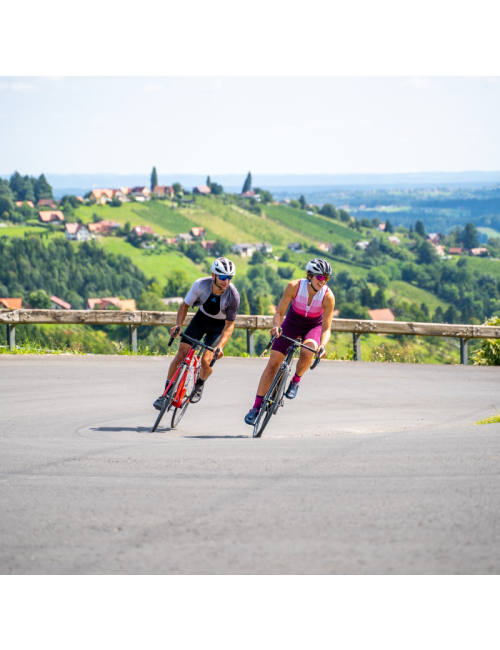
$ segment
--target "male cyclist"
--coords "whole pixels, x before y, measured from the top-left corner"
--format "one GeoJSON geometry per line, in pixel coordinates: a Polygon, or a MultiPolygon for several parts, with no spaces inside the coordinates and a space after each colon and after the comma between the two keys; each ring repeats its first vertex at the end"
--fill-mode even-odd
{"type": "MultiPolygon", "coordinates": [[[[283,360],[291,344],[287,340],[280,338],[281,334],[293,339],[302,338],[303,344],[320,351],[321,359],[325,354],[325,349],[330,337],[335,298],[327,283],[332,273],[331,265],[325,259],[315,258],[306,265],[307,279],[295,280],[288,284],[274,316],[271,336],[275,336],[269,360],[260,380],[254,405],[245,417],[245,423],[253,426],[259,413],[265,396],[279,367],[283,360]]],[[[296,367],[296,371],[285,394],[288,399],[294,399],[297,394],[300,380],[311,364],[315,354],[301,347],[300,356],[296,367]]]]}
{"type": "MultiPolygon", "coordinates": [[[[201,278],[195,281],[178,310],[177,315],[176,326],[171,328],[170,333],[173,337],[182,336],[178,351],[170,365],[168,373],[167,384],[172,378],[181,362],[189,351],[191,345],[181,334],[181,328],[190,306],[199,306],[198,310],[185,331],[186,335],[200,341],[205,334],[205,344],[211,347],[219,347],[218,360],[223,356],[223,349],[233,333],[235,321],[240,301],[239,293],[231,282],[232,278],[236,272],[234,263],[225,257],[221,257],[213,261],[211,268],[212,273],[210,277],[201,278]],[[178,326],[180,331],[175,332],[178,326]]],[[[201,398],[205,382],[214,370],[209,366],[213,358],[213,352],[206,350],[201,359],[201,369],[200,376],[193,389],[191,403],[197,403],[201,398]]],[[[165,398],[161,395],[153,404],[156,409],[161,411],[165,398]]]]}

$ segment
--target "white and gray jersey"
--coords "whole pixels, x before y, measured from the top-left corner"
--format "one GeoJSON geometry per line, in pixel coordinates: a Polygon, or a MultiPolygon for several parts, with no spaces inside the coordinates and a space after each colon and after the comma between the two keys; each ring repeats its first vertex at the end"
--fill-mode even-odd
{"type": "Polygon", "coordinates": [[[225,290],[220,296],[212,292],[212,277],[197,279],[185,297],[184,302],[190,306],[199,306],[201,312],[212,318],[231,321],[235,320],[238,311],[240,300],[239,294],[233,284],[229,284],[225,290]]]}

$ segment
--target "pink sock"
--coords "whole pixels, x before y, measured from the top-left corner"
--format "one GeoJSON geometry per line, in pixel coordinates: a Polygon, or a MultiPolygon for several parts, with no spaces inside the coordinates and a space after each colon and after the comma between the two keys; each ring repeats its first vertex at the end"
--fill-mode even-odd
{"type": "Polygon", "coordinates": [[[260,409],[262,405],[264,397],[262,396],[257,395],[255,401],[253,408],[255,408],[260,409]]]}
{"type": "Polygon", "coordinates": [[[295,373],[293,378],[292,379],[292,383],[299,383],[301,379],[301,377],[296,374],[298,373],[295,373]]]}

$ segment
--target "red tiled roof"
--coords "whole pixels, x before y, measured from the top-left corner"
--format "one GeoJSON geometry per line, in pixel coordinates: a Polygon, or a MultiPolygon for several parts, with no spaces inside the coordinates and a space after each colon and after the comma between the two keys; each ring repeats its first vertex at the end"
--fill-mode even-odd
{"type": "Polygon", "coordinates": [[[255,195],[255,191],[253,190],[249,190],[241,194],[241,196],[244,197],[254,197],[255,195]]]}
{"type": "Polygon", "coordinates": [[[22,298],[0,298],[0,305],[7,309],[21,309],[22,307],[22,298]]]}
{"type": "Polygon", "coordinates": [[[461,254],[463,249],[461,248],[463,247],[450,247],[449,249],[449,253],[452,254],[461,254]]]}
{"type": "Polygon", "coordinates": [[[112,199],[116,191],[117,190],[107,189],[93,189],[91,193],[94,197],[94,198],[98,199],[102,198],[103,195],[110,199],[112,199]]]}
{"type": "Polygon", "coordinates": [[[53,295],[50,298],[51,301],[65,309],[71,309],[71,304],[53,295]]]}
{"type": "Polygon", "coordinates": [[[367,310],[371,320],[388,321],[393,322],[395,321],[395,317],[391,310],[387,308],[379,309],[367,310]]]}
{"type": "Polygon", "coordinates": [[[52,199],[41,199],[37,202],[37,206],[42,207],[57,207],[55,201],[52,199]]]}
{"type": "Polygon", "coordinates": [[[39,211],[39,218],[42,222],[47,223],[55,221],[64,221],[65,217],[62,211],[39,211]]]}
{"type": "Polygon", "coordinates": [[[195,187],[193,191],[196,191],[201,194],[210,194],[211,192],[211,188],[206,185],[201,185],[203,186],[199,186],[195,187]]]}
{"type": "Polygon", "coordinates": [[[198,237],[206,235],[205,234],[205,229],[202,227],[194,227],[192,228],[191,228],[190,232],[194,237],[198,237]]]}
{"type": "Polygon", "coordinates": [[[139,237],[146,233],[149,234],[154,234],[154,233],[151,226],[147,225],[143,226],[139,225],[140,226],[136,226],[133,228],[133,232],[139,237]]]}

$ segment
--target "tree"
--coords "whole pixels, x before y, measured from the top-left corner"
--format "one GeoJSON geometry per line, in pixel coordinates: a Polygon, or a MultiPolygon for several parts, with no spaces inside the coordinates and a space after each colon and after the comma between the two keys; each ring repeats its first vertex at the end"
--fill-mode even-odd
{"type": "Polygon", "coordinates": [[[385,296],[384,290],[380,287],[376,292],[373,298],[373,305],[374,303],[376,309],[380,309],[387,308],[388,306],[387,300],[385,296]]]}
{"type": "Polygon", "coordinates": [[[389,280],[383,271],[377,268],[370,270],[370,271],[367,277],[368,281],[373,283],[377,285],[377,287],[384,289],[388,287],[389,283],[389,280]]]}
{"type": "Polygon", "coordinates": [[[368,314],[366,308],[362,306],[359,302],[343,302],[340,306],[340,312],[339,317],[344,318],[362,320],[368,320],[368,314]]]}
{"type": "Polygon", "coordinates": [[[258,250],[256,250],[253,254],[249,261],[249,264],[252,265],[263,264],[265,260],[264,255],[258,250]]]}
{"type": "Polygon", "coordinates": [[[272,195],[269,191],[261,189],[262,188],[253,188],[255,189],[255,193],[259,195],[261,199],[262,202],[267,203],[273,203],[274,199],[272,195]]]}
{"type": "Polygon", "coordinates": [[[429,311],[428,307],[426,303],[422,302],[420,308],[423,314],[428,318],[429,316],[429,311]]]}
{"type": "Polygon", "coordinates": [[[151,175],[151,188],[150,186],[151,192],[158,184],[158,180],[156,167],[153,167],[151,175]]]}
{"type": "Polygon", "coordinates": [[[263,300],[261,295],[259,294],[256,299],[255,302],[255,315],[264,315],[265,313],[265,309],[263,300]]]}
{"type": "Polygon", "coordinates": [[[175,183],[173,183],[172,187],[176,195],[184,193],[183,192],[183,188],[181,184],[177,182],[175,183]]]}
{"type": "Polygon", "coordinates": [[[409,234],[411,234],[409,235],[413,234],[413,226],[414,225],[410,224],[409,234]]]}
{"type": "Polygon", "coordinates": [[[424,240],[418,249],[418,262],[421,264],[432,264],[436,262],[438,258],[434,248],[430,242],[424,240]]]}
{"type": "Polygon", "coordinates": [[[14,204],[11,199],[7,196],[0,196],[0,215],[3,219],[7,219],[11,216],[14,211],[14,204]]]}
{"type": "Polygon", "coordinates": [[[210,189],[211,185],[211,180],[209,175],[208,175],[206,180],[206,184],[210,189]]]}
{"type": "Polygon", "coordinates": [[[50,309],[51,305],[51,301],[49,297],[46,292],[42,289],[33,291],[29,294],[28,299],[29,304],[34,308],[39,309],[50,309]]]}
{"type": "Polygon", "coordinates": [[[137,300],[136,305],[139,310],[150,311],[166,311],[171,308],[163,303],[161,299],[155,291],[149,291],[143,290],[140,294],[137,300]]]}
{"type": "Polygon", "coordinates": [[[415,227],[415,232],[423,238],[427,237],[426,236],[424,225],[422,221],[421,220],[417,220],[415,227]]]}
{"type": "Polygon", "coordinates": [[[243,289],[240,295],[240,301],[239,312],[244,315],[250,315],[250,307],[246,291],[247,290],[243,289]]]}
{"type": "Polygon", "coordinates": [[[303,210],[307,207],[306,199],[305,199],[304,195],[301,195],[299,199],[300,205],[303,210]]]}
{"type": "Polygon", "coordinates": [[[280,261],[285,262],[289,262],[290,260],[290,254],[288,250],[285,250],[282,254],[280,258],[280,261]]]}
{"type": "Polygon", "coordinates": [[[172,297],[185,296],[189,290],[191,285],[186,272],[180,269],[174,269],[171,273],[167,280],[164,291],[165,297],[172,297]]]}
{"type": "Polygon", "coordinates": [[[252,177],[251,172],[248,172],[247,176],[244,183],[242,190],[242,194],[252,189],[252,177]]]}
{"type": "Polygon", "coordinates": [[[339,212],[340,220],[343,222],[350,222],[351,220],[351,218],[348,212],[344,209],[340,209],[339,212]]]}
{"type": "Polygon", "coordinates": [[[214,258],[227,256],[230,252],[231,246],[230,242],[226,239],[222,238],[218,238],[215,242],[212,249],[212,253],[214,258]]]}
{"type": "Polygon", "coordinates": [[[450,305],[450,306],[444,314],[443,318],[445,323],[453,324],[457,322],[460,316],[460,315],[457,309],[454,305],[450,305]]]}
{"type": "Polygon", "coordinates": [[[293,277],[295,270],[294,272],[294,267],[290,266],[288,267],[279,267],[277,272],[279,276],[283,279],[290,279],[293,277]]]}
{"type": "Polygon", "coordinates": [[[319,212],[321,215],[326,216],[333,219],[337,219],[338,220],[340,218],[339,213],[336,208],[331,204],[327,203],[322,206],[322,207],[319,212]]]}
{"type": "Polygon", "coordinates": [[[465,225],[460,237],[465,249],[470,250],[479,246],[478,237],[478,232],[476,228],[473,223],[469,222],[465,225]]]}
{"type": "Polygon", "coordinates": [[[386,222],[385,232],[390,234],[394,233],[394,227],[392,223],[388,218],[386,222]]]}
{"type": "Polygon", "coordinates": [[[41,199],[53,199],[53,193],[51,185],[47,181],[43,173],[35,182],[34,187],[35,196],[37,202],[41,199]]]}
{"type": "Polygon", "coordinates": [[[436,323],[443,323],[444,319],[444,317],[443,310],[441,306],[438,306],[436,309],[432,320],[436,323]]]}

